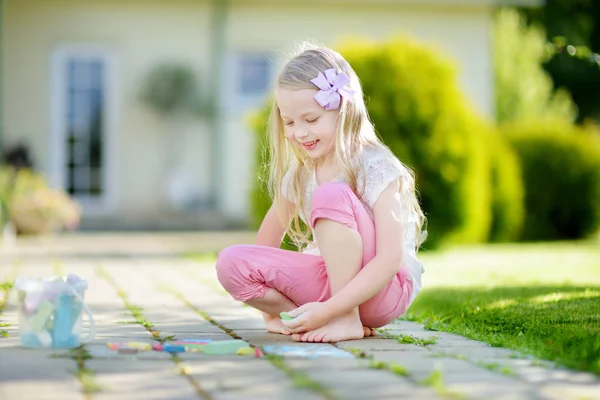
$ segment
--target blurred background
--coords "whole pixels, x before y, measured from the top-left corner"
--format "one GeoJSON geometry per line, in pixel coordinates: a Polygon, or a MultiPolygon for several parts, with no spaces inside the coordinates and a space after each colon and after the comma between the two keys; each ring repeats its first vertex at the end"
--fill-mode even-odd
{"type": "Polygon", "coordinates": [[[261,179],[269,155],[264,151],[264,118],[274,77],[297,43],[306,40],[333,47],[346,57],[361,77],[376,130],[395,153],[415,171],[429,230],[428,249],[444,244],[597,238],[600,218],[600,5],[592,0],[244,0],[0,0],[0,155],[0,213],[4,234],[36,235],[69,231],[243,230],[256,228],[269,204],[261,179]]]}

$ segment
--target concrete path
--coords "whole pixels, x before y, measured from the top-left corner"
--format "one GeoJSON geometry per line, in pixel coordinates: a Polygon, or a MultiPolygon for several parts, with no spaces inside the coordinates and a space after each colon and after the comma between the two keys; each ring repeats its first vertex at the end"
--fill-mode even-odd
{"type": "Polygon", "coordinates": [[[215,280],[213,264],[190,261],[179,254],[195,249],[214,251],[228,244],[253,241],[250,234],[79,235],[21,242],[18,248],[0,250],[0,322],[8,337],[0,337],[0,399],[171,399],[425,399],[461,398],[470,399],[600,399],[600,381],[594,375],[566,370],[512,352],[443,332],[426,331],[416,323],[400,321],[386,327],[374,338],[330,344],[298,344],[285,336],[266,333],[257,312],[230,299],[215,280]],[[90,288],[84,297],[95,315],[96,335],[92,342],[74,350],[35,350],[20,348],[15,291],[4,291],[16,276],[46,276],[74,273],[88,279],[90,288]],[[266,356],[238,355],[206,355],[199,353],[140,352],[136,354],[120,354],[109,349],[107,342],[150,342],[169,338],[226,340],[241,339],[263,350],[266,356]]]}

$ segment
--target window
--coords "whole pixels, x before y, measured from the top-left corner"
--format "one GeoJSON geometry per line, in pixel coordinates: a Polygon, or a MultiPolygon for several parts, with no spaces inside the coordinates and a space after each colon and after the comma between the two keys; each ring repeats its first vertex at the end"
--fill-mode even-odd
{"type": "Polygon", "coordinates": [[[239,56],[238,83],[238,93],[244,96],[249,96],[262,95],[269,89],[271,73],[271,63],[268,57],[263,54],[242,54],[239,56]]]}
{"type": "Polygon", "coordinates": [[[65,171],[65,188],[71,195],[97,197],[102,195],[105,190],[105,182],[103,174],[104,165],[102,155],[104,150],[103,131],[103,116],[106,105],[103,86],[105,70],[102,60],[94,59],[89,60],[73,58],[67,62],[67,101],[66,119],[67,125],[65,171]]]}

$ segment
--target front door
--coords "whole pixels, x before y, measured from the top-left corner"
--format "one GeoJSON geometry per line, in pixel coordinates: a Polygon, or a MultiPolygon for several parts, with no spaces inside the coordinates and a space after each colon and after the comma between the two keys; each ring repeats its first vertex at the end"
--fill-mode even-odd
{"type": "Polygon", "coordinates": [[[71,46],[57,49],[52,57],[52,88],[51,92],[52,110],[52,177],[53,183],[77,199],[82,206],[84,215],[105,215],[110,213],[115,205],[115,182],[114,178],[115,160],[114,138],[116,105],[116,68],[115,57],[110,50],[89,48],[85,46],[71,46]]]}

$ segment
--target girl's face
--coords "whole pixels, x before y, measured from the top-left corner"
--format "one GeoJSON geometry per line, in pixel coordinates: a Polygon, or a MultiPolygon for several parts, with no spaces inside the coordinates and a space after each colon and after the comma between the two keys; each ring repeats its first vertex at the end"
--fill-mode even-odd
{"type": "Polygon", "coordinates": [[[317,160],[324,160],[334,152],[334,138],[337,125],[338,110],[326,111],[313,99],[317,91],[310,89],[293,90],[276,88],[275,95],[284,127],[285,137],[302,150],[310,157],[317,160]]]}

